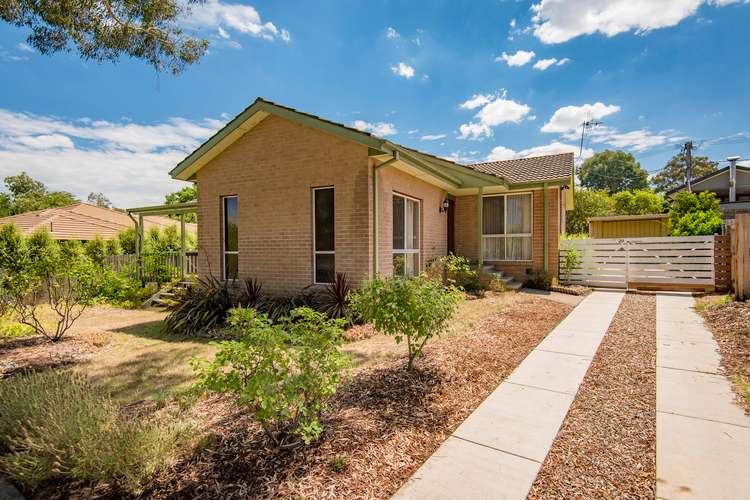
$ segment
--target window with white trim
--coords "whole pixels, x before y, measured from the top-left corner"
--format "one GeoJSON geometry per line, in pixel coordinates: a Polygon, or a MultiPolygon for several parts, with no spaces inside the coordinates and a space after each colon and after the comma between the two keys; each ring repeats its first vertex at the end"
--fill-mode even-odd
{"type": "Polygon", "coordinates": [[[238,226],[237,222],[238,208],[238,200],[237,196],[227,196],[221,198],[222,208],[222,267],[223,279],[228,280],[238,279],[238,260],[239,256],[238,245],[238,226]]]}
{"type": "Polygon", "coordinates": [[[414,276],[419,275],[420,267],[420,201],[405,196],[394,194],[393,199],[393,275],[414,276]]]}
{"type": "Polygon", "coordinates": [[[483,259],[489,261],[528,261],[532,259],[532,221],[533,217],[531,193],[519,193],[521,194],[490,195],[483,198],[482,228],[483,232],[483,259]]]}
{"type": "Polygon", "coordinates": [[[313,258],[314,282],[322,284],[334,283],[335,277],[335,226],[334,203],[334,187],[329,187],[313,189],[313,227],[314,239],[313,258]]]}

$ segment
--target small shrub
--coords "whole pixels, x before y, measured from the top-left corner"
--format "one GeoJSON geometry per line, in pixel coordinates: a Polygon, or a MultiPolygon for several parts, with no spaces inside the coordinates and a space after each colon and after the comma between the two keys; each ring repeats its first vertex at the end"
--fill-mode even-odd
{"type": "Polygon", "coordinates": [[[337,456],[329,461],[329,466],[332,471],[336,473],[341,473],[345,471],[348,467],[348,458],[345,456],[337,456]]]}
{"type": "Polygon", "coordinates": [[[243,301],[246,306],[253,307],[258,304],[262,297],[262,283],[258,279],[254,278],[245,279],[243,283],[244,289],[244,301],[243,301]]]}
{"type": "Polygon", "coordinates": [[[394,336],[397,343],[405,339],[408,347],[408,368],[412,369],[414,360],[421,355],[425,344],[432,337],[439,334],[446,328],[448,321],[452,316],[460,299],[460,292],[453,286],[446,287],[423,276],[415,278],[393,277],[378,277],[365,283],[361,289],[350,294],[350,307],[365,321],[372,322],[377,331],[394,336]]]}
{"type": "Polygon", "coordinates": [[[157,291],[154,286],[148,286],[144,287],[139,280],[125,274],[118,274],[108,267],[104,267],[99,271],[99,278],[93,285],[92,296],[92,300],[98,303],[106,303],[117,307],[128,308],[134,308],[138,307],[147,299],[157,291]]]}
{"type": "Polygon", "coordinates": [[[565,256],[562,263],[562,267],[565,277],[566,283],[570,283],[571,277],[572,272],[580,265],[581,261],[581,257],[579,251],[570,247],[566,252],[565,256]]]}
{"type": "Polygon", "coordinates": [[[222,282],[214,277],[210,276],[198,280],[197,284],[186,289],[174,298],[174,303],[170,308],[170,314],[164,319],[163,328],[165,332],[185,336],[200,336],[224,324],[230,309],[239,304],[239,299],[235,297],[228,282],[222,282]]]}
{"type": "Polygon", "coordinates": [[[131,420],[118,416],[118,409],[102,391],[94,387],[83,377],[68,371],[31,374],[0,381],[0,471],[32,491],[47,481],[58,479],[112,484],[131,493],[138,493],[141,482],[159,468],[169,465],[192,433],[192,427],[163,417],[146,420],[131,420]]]}
{"type": "Polygon", "coordinates": [[[268,436],[280,447],[294,447],[302,441],[308,444],[318,439],[323,430],[319,417],[326,408],[341,379],[341,371],[348,365],[348,357],[338,349],[343,340],[343,319],[328,319],[325,314],[304,307],[293,310],[290,316],[275,324],[264,314],[257,314],[253,308],[235,308],[230,312],[229,323],[239,336],[238,340],[225,341],[217,344],[219,349],[212,361],[199,358],[192,361],[198,378],[197,388],[221,394],[232,394],[252,409],[254,418],[259,422],[268,436]]]}
{"type": "Polygon", "coordinates": [[[478,271],[473,267],[467,258],[449,253],[448,255],[439,257],[432,260],[427,267],[427,274],[431,279],[435,279],[447,285],[453,285],[471,294],[480,294],[488,289],[487,283],[483,282],[478,271]]]}
{"type": "Polygon", "coordinates": [[[530,276],[524,281],[524,287],[529,288],[541,290],[550,290],[552,285],[552,275],[547,272],[538,270],[532,272],[530,276]]]}
{"type": "Polygon", "coordinates": [[[318,309],[322,312],[326,313],[330,318],[350,318],[350,313],[348,303],[348,298],[351,288],[346,274],[337,272],[334,283],[327,285],[322,291],[319,297],[318,309]]]}

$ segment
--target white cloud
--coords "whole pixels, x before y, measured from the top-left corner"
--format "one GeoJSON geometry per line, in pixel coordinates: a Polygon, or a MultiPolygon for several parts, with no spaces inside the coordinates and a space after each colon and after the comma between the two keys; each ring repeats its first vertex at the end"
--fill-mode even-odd
{"type": "Polygon", "coordinates": [[[400,35],[396,30],[396,29],[392,27],[388,27],[386,33],[387,38],[392,39],[396,39],[400,37],[400,35]]]}
{"type": "Polygon", "coordinates": [[[268,40],[280,39],[286,42],[291,41],[291,34],[285,29],[280,29],[273,23],[269,21],[264,22],[256,9],[249,5],[241,4],[223,3],[218,0],[207,0],[203,3],[197,3],[191,4],[190,9],[183,22],[186,26],[199,29],[220,29],[227,35],[229,30],[268,40]]]}
{"type": "Polygon", "coordinates": [[[597,144],[607,144],[620,149],[628,149],[636,152],[640,152],[654,147],[668,144],[677,143],[687,139],[685,136],[678,135],[677,131],[671,130],[666,130],[658,132],[652,132],[647,129],[640,129],[627,132],[621,132],[616,129],[611,127],[602,126],[588,130],[587,134],[591,142],[597,144]]]}
{"type": "Polygon", "coordinates": [[[518,50],[515,54],[511,55],[504,52],[499,56],[495,58],[495,62],[505,61],[508,66],[522,66],[528,63],[535,57],[535,53],[532,51],[528,51],[518,50]]]}
{"type": "Polygon", "coordinates": [[[637,33],[643,33],[652,30],[674,26],[697,11],[701,4],[706,3],[720,7],[734,3],[747,3],[748,0],[563,0],[542,0],[530,7],[534,13],[534,35],[543,42],[549,44],[562,43],[578,36],[599,33],[609,37],[633,30],[637,33]]]}
{"type": "Polygon", "coordinates": [[[412,130],[408,130],[407,134],[411,135],[415,134],[419,132],[419,129],[410,129],[412,130]]]}
{"type": "Polygon", "coordinates": [[[459,129],[459,139],[468,139],[479,140],[493,135],[492,128],[504,123],[518,123],[527,116],[530,110],[529,106],[506,98],[507,94],[504,90],[492,95],[475,95],[459,106],[464,109],[470,109],[481,108],[474,116],[478,121],[461,125],[459,129]]]}
{"type": "Polygon", "coordinates": [[[103,191],[119,208],[160,203],[166,193],[183,187],[184,183],[170,179],[167,172],[225,123],[214,119],[190,120],[183,118],[171,118],[163,122],[152,124],[139,124],[124,119],[114,122],[83,118],[71,119],[17,112],[0,109],[0,177],[16,174],[23,169],[55,190],[67,190],[81,197],[92,191],[103,191]]]}
{"type": "Polygon", "coordinates": [[[446,135],[448,134],[428,134],[420,137],[421,142],[422,141],[433,141],[442,139],[448,136],[446,135]]]}
{"type": "Polygon", "coordinates": [[[17,44],[16,45],[16,49],[20,50],[20,51],[32,53],[35,52],[34,48],[25,43],[19,43],[17,44]]]}
{"type": "MultiPolygon", "coordinates": [[[[556,141],[546,145],[532,147],[519,151],[515,151],[509,148],[502,146],[495,146],[486,158],[486,161],[497,161],[540,156],[572,152],[578,156],[579,149],[577,146],[556,141]]],[[[581,156],[585,159],[593,155],[593,150],[585,147],[581,156]]]]}
{"type": "Polygon", "coordinates": [[[556,64],[557,66],[561,66],[571,62],[571,59],[567,58],[562,58],[564,59],[560,59],[556,64]]]}
{"type": "Polygon", "coordinates": [[[413,78],[415,74],[415,69],[411,66],[400,61],[397,66],[392,66],[391,71],[395,74],[403,77],[409,79],[413,78]]]}
{"type": "Polygon", "coordinates": [[[355,120],[351,125],[356,129],[372,133],[377,136],[385,136],[398,134],[398,132],[394,124],[385,122],[379,122],[375,123],[362,120],[355,120]]]}
{"type": "Polygon", "coordinates": [[[515,28],[517,23],[516,19],[514,18],[510,21],[509,25],[511,28],[515,28]]]}
{"type": "Polygon", "coordinates": [[[218,34],[220,38],[227,39],[231,38],[228,32],[225,30],[220,26],[218,28],[218,34]]]}
{"type": "Polygon", "coordinates": [[[456,163],[463,164],[469,164],[479,162],[478,151],[454,151],[449,155],[441,157],[443,158],[456,163]]]}
{"type": "Polygon", "coordinates": [[[543,71],[547,69],[551,66],[558,62],[556,58],[551,58],[549,59],[541,59],[536,62],[533,66],[533,68],[538,70],[543,71]]]}
{"type": "Polygon", "coordinates": [[[616,105],[606,105],[600,102],[593,104],[587,104],[580,106],[566,106],[558,109],[549,120],[541,129],[542,132],[553,133],[562,133],[579,130],[582,123],[587,120],[598,120],[609,115],[620,111],[620,107],[616,105]]]}

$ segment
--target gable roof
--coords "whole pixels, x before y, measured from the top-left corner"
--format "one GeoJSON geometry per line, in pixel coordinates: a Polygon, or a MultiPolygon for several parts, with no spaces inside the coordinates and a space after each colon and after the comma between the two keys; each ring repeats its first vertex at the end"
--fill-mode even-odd
{"type": "Polygon", "coordinates": [[[570,179],[574,169],[574,157],[573,152],[543,156],[481,163],[466,165],[466,167],[471,169],[505,178],[512,184],[555,180],[565,180],[570,179]]]}
{"type": "Polygon", "coordinates": [[[170,173],[173,178],[192,181],[196,172],[239,138],[271,114],[368,146],[370,156],[395,157],[411,167],[437,179],[454,189],[492,186],[512,187],[512,184],[553,181],[572,182],[573,168],[573,154],[554,155],[503,162],[494,162],[471,165],[464,165],[398,144],[357,129],[263,99],[259,97],[255,101],[177,165],[170,173]]]}
{"type": "MultiPolygon", "coordinates": [[[[28,235],[41,228],[46,228],[54,240],[76,240],[87,241],[93,239],[98,235],[104,239],[112,239],[120,232],[134,226],[133,220],[124,212],[83,203],[62,207],[39,210],[6,217],[0,218],[0,225],[14,223],[23,233],[28,235]]],[[[153,227],[163,229],[168,226],[177,225],[180,221],[158,216],[145,216],[143,228],[147,231],[153,227]]],[[[186,228],[188,232],[194,233],[198,230],[195,224],[187,223],[186,228]]]]}
{"type": "MultiPolygon", "coordinates": [[[[695,179],[691,179],[691,187],[693,187],[697,184],[714,178],[722,175],[729,172],[730,167],[727,166],[710,173],[695,179]]],[[[670,196],[674,194],[687,188],[687,184],[683,184],[675,188],[666,192],[666,195],[670,196]]],[[[741,165],[736,165],[737,171],[742,171],[750,173],[750,167],[745,166],[741,165]]]]}

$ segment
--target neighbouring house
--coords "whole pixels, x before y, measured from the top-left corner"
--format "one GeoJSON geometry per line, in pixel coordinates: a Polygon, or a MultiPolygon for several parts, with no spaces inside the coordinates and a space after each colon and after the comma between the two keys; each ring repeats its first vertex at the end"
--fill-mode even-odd
{"type": "MultiPolygon", "coordinates": [[[[715,193],[720,201],[720,205],[725,221],[733,221],[737,213],[750,213],[750,166],[737,165],[738,157],[728,157],[729,165],[704,176],[691,181],[691,188],[693,192],[710,191],[715,193]]],[[[666,193],[672,198],[679,192],[687,189],[687,185],[682,185],[666,193]]]]}
{"type": "Polygon", "coordinates": [[[368,133],[259,98],[171,171],[171,177],[198,183],[198,272],[226,279],[254,277],[262,281],[265,291],[278,294],[293,293],[310,284],[332,283],[337,272],[347,273],[354,286],[377,273],[415,275],[432,259],[453,252],[484,266],[489,265],[520,279],[537,270],[558,274],[558,239],[565,226],[565,211],[572,208],[573,153],[464,165],[411,149],[368,133]]]}
{"type": "Polygon", "coordinates": [[[588,219],[589,227],[589,234],[591,238],[623,238],[656,237],[668,236],[670,232],[670,227],[669,214],[645,214],[643,215],[623,215],[592,217],[588,219]]]}
{"type": "MultiPolygon", "coordinates": [[[[120,232],[134,226],[134,222],[127,213],[112,209],[100,207],[84,203],[67,206],[33,211],[11,216],[0,218],[0,225],[14,223],[23,233],[28,235],[41,228],[46,228],[54,240],[71,240],[88,241],[94,239],[97,235],[106,240],[112,239],[120,232]]],[[[144,229],[147,233],[153,227],[163,229],[169,226],[177,226],[179,231],[179,221],[165,217],[157,216],[144,217],[144,229]]],[[[196,224],[186,224],[186,233],[197,234],[196,224]]]]}

